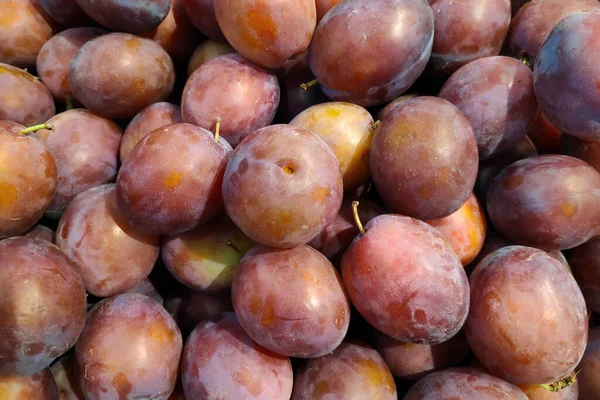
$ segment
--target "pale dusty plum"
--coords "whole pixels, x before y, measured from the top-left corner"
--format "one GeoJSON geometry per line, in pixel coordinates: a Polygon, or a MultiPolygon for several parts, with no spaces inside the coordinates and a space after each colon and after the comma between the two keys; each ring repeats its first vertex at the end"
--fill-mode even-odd
{"type": "Polygon", "coordinates": [[[315,0],[317,15],[317,23],[324,17],[326,13],[343,0],[315,0]]]}
{"type": "Polygon", "coordinates": [[[64,356],[51,366],[51,371],[58,388],[58,400],[86,400],[78,385],[74,369],[74,357],[71,353],[64,356]]]}
{"type": "Polygon", "coordinates": [[[316,134],[331,148],[336,157],[341,168],[344,190],[351,191],[367,183],[371,176],[369,165],[369,154],[374,133],[375,127],[373,118],[367,110],[360,106],[349,103],[339,102],[329,102],[310,107],[291,120],[290,125],[306,129],[316,134]]]}
{"type": "Polygon", "coordinates": [[[588,342],[582,359],[576,370],[577,371],[581,370],[581,373],[577,376],[579,387],[579,399],[584,400],[594,400],[600,397],[600,327],[590,328],[588,342]]]}
{"type": "Polygon", "coordinates": [[[447,0],[429,0],[435,20],[435,35],[427,72],[436,76],[447,77],[463,66],[479,58],[494,56],[499,54],[508,31],[511,18],[511,7],[510,0],[463,0],[459,1],[447,0]]]}
{"type": "Polygon", "coordinates": [[[524,5],[515,16],[512,21],[505,45],[507,55],[517,58],[519,58],[528,63],[528,65],[533,66],[541,46],[552,30],[561,20],[571,14],[581,11],[589,10],[600,7],[600,3],[596,0],[536,0],[524,5]]]}
{"type": "Polygon", "coordinates": [[[350,306],[340,279],[333,265],[320,253],[305,244],[292,249],[282,250],[259,245],[248,252],[240,263],[232,287],[232,299],[235,312],[245,331],[258,343],[268,349],[282,355],[304,358],[319,357],[332,351],[341,343],[345,336],[350,322],[350,306]]]}
{"type": "Polygon", "coordinates": [[[394,338],[406,342],[422,344],[436,344],[448,340],[460,330],[467,316],[469,305],[469,289],[467,277],[458,257],[440,233],[428,224],[412,218],[396,215],[383,215],[375,218],[365,225],[366,233],[355,240],[343,256],[341,265],[343,281],[353,304],[359,312],[373,327],[394,338]]]}
{"type": "Polygon", "coordinates": [[[39,4],[37,0],[0,0],[0,63],[6,63],[21,68],[30,68],[35,67],[36,59],[41,48],[54,34],[56,25],[39,4]]]}
{"type": "Polygon", "coordinates": [[[131,289],[150,273],[159,255],[159,237],[141,234],[127,222],[117,209],[114,184],[108,184],[89,189],[82,193],[71,201],[59,221],[56,243],[77,265],[88,292],[98,297],[106,297],[121,294],[131,289]]]}
{"type": "Polygon", "coordinates": [[[227,167],[223,181],[223,200],[228,214],[236,225],[248,236],[256,242],[274,247],[291,248],[308,242],[332,222],[339,210],[342,202],[343,189],[341,172],[336,158],[331,149],[316,135],[304,129],[287,125],[274,125],[256,131],[247,137],[236,149],[227,167]]]}
{"type": "Polygon", "coordinates": [[[441,219],[425,221],[430,225],[437,229],[445,238],[459,257],[463,266],[468,265],[476,257],[483,246],[486,234],[486,224],[485,213],[483,208],[475,195],[471,194],[468,199],[461,208],[449,216],[441,219]]]}
{"type": "Polygon", "coordinates": [[[536,120],[527,135],[529,136],[535,145],[540,155],[549,154],[561,154],[561,144],[562,132],[548,121],[545,115],[540,111],[536,120]]]}
{"type": "Polygon", "coordinates": [[[545,155],[518,161],[505,168],[495,179],[487,194],[487,208],[490,219],[495,228],[516,243],[548,250],[562,250],[571,248],[583,243],[595,235],[600,225],[600,173],[584,162],[572,157],[557,155],[545,155]]]}
{"type": "Polygon", "coordinates": [[[447,341],[437,344],[432,345],[408,343],[396,340],[378,331],[375,331],[375,346],[386,362],[391,371],[394,376],[404,380],[416,381],[431,372],[459,364],[467,354],[470,349],[464,333],[461,331],[447,341]]]}
{"type": "Polygon", "coordinates": [[[28,237],[34,239],[39,239],[44,240],[51,243],[54,243],[55,237],[55,231],[43,225],[39,224],[35,226],[25,234],[22,236],[28,237]]]}
{"type": "Polygon", "coordinates": [[[41,371],[47,367],[57,358],[70,349],[78,338],[84,325],[86,310],[86,295],[83,282],[75,266],[59,248],[48,242],[42,240],[18,237],[0,241],[0,327],[3,334],[0,344],[0,376],[9,375],[31,375],[41,371]]]}
{"type": "Polygon", "coordinates": [[[359,342],[344,342],[335,350],[331,353],[318,358],[304,361],[296,373],[292,400],[324,400],[332,398],[347,399],[364,399],[397,400],[396,385],[388,367],[379,353],[374,349],[366,344],[359,342]]]}
{"type": "Polygon", "coordinates": [[[220,134],[235,148],[243,138],[258,129],[267,126],[273,121],[280,99],[280,87],[276,76],[248,61],[238,54],[228,54],[210,60],[201,65],[190,77],[184,89],[181,106],[184,121],[215,132],[218,117],[221,119],[220,128],[220,134]]]}
{"type": "Polygon", "coordinates": [[[585,140],[600,141],[600,91],[597,86],[600,81],[600,65],[597,61],[600,57],[600,43],[597,39],[600,35],[600,7],[590,11],[578,12],[564,18],[555,26],[540,49],[534,68],[534,82],[535,92],[542,111],[551,123],[561,131],[585,140]]]}
{"type": "Polygon", "coordinates": [[[182,359],[181,372],[184,391],[187,400],[200,400],[216,398],[239,399],[249,400],[254,399],[289,399],[292,393],[293,373],[290,359],[272,352],[259,345],[248,336],[233,313],[224,313],[208,321],[202,322],[196,327],[186,342],[182,359]]]}
{"type": "Polygon", "coordinates": [[[476,268],[470,277],[471,291],[471,309],[464,329],[471,348],[476,356],[490,372],[513,383],[551,383],[568,375],[577,366],[583,354],[587,340],[587,312],[584,298],[576,282],[564,265],[541,250],[520,246],[509,246],[496,251],[485,258],[476,268]]]}
{"type": "Polygon", "coordinates": [[[172,0],[169,13],[157,28],[149,32],[141,34],[141,36],[149,38],[158,43],[170,56],[176,62],[187,62],[194,50],[200,42],[200,37],[188,15],[184,7],[185,0],[172,0]]]}
{"type": "Polygon", "coordinates": [[[1,123],[9,129],[0,126],[0,238],[19,235],[23,234],[33,227],[42,216],[50,204],[55,193],[58,181],[56,163],[51,153],[33,134],[23,135],[16,133],[25,127],[14,124],[1,123]],[[12,124],[12,128],[7,127],[12,124]]]}
{"type": "Polygon", "coordinates": [[[600,237],[597,236],[585,243],[573,249],[569,253],[569,264],[573,271],[573,273],[579,284],[589,307],[596,312],[600,312],[600,237]]]}
{"type": "Polygon", "coordinates": [[[309,56],[310,67],[326,95],[333,100],[350,102],[364,106],[372,106],[385,103],[399,96],[411,86],[422,73],[430,56],[433,41],[434,17],[431,8],[422,0],[374,0],[366,2],[361,0],[347,0],[334,7],[319,23],[310,47],[309,56]]]}
{"type": "Polygon", "coordinates": [[[172,318],[163,307],[150,298],[139,294],[127,293],[100,302],[91,310],[80,338],[75,347],[75,370],[78,382],[86,400],[123,399],[150,398],[158,400],[166,400],[175,387],[182,348],[182,339],[180,331],[172,318]]]}
{"type": "MultiPolygon", "coordinates": [[[[343,202],[338,214],[334,219],[321,233],[311,240],[308,244],[323,254],[336,266],[338,266],[345,251],[360,232],[355,222],[353,212],[352,203],[352,199],[348,199],[343,202]]],[[[360,205],[358,209],[359,218],[364,225],[374,218],[384,213],[382,209],[374,202],[364,199],[360,199],[360,205]]]]}
{"type": "Polygon", "coordinates": [[[480,159],[485,159],[504,150],[507,150],[525,136],[535,121],[538,113],[538,107],[535,97],[533,86],[533,72],[518,60],[508,57],[498,56],[482,58],[466,65],[454,73],[446,82],[439,93],[439,97],[449,101],[459,108],[472,125],[477,141],[480,159]]]}
{"type": "Polygon", "coordinates": [[[276,1],[252,0],[213,0],[216,19],[226,39],[236,51],[249,60],[265,68],[276,69],[283,67],[285,63],[307,50],[313,36],[316,26],[316,9],[315,0],[276,1]]]}
{"type": "Polygon", "coordinates": [[[465,367],[461,368],[452,368],[432,373],[419,380],[409,391],[404,398],[404,400],[423,400],[456,399],[499,400],[527,400],[527,397],[518,387],[478,369],[465,367]]]}
{"type": "Polygon", "coordinates": [[[167,17],[171,4],[171,0],[147,0],[143,1],[133,0],[104,0],[100,1],[92,0],[76,0],[85,13],[102,25],[108,27],[110,30],[134,33],[142,33],[147,32],[157,27],[167,17]]]}
{"type": "Polygon", "coordinates": [[[399,105],[405,101],[420,96],[417,94],[412,93],[412,94],[403,95],[394,99],[387,104],[378,112],[377,117],[379,121],[383,120],[389,113],[399,105]]]}
{"type": "Polygon", "coordinates": [[[226,40],[217,21],[213,4],[214,0],[183,0],[184,6],[193,25],[201,32],[212,40],[217,42],[226,43],[226,40]]]}
{"type": "Polygon", "coordinates": [[[173,62],[165,50],[157,43],[152,40],[123,33],[112,33],[89,41],[74,55],[68,75],[73,96],[87,108],[109,118],[130,118],[151,104],[165,100],[170,94],[174,86],[175,72],[173,62]]]}
{"type": "Polygon", "coordinates": [[[187,336],[200,322],[209,320],[218,315],[229,311],[233,312],[233,307],[229,293],[222,295],[211,295],[189,289],[186,288],[178,293],[176,297],[166,298],[164,306],[176,321],[184,336],[187,336]]]}
{"type": "Polygon", "coordinates": [[[221,186],[231,147],[223,138],[216,143],[212,133],[193,125],[181,123],[166,126],[156,130],[142,139],[125,160],[118,174],[116,192],[118,208],[129,223],[142,232],[158,235],[176,234],[190,230],[216,215],[222,208],[221,186]]]}
{"type": "Polygon", "coordinates": [[[66,102],[73,98],[71,91],[69,81],[69,69],[71,61],[76,52],[87,42],[102,35],[109,33],[103,29],[88,27],[80,27],[66,30],[56,35],[46,42],[41,49],[37,58],[37,71],[42,81],[56,101],[66,102]]]}
{"type": "Polygon", "coordinates": [[[8,400],[12,399],[19,400],[59,400],[59,394],[56,383],[49,368],[47,368],[42,371],[30,376],[0,376],[0,398],[8,400]]]}
{"type": "Polygon", "coordinates": [[[568,387],[557,392],[550,391],[538,384],[520,384],[518,386],[525,394],[529,400],[579,400],[579,383],[577,381],[568,387]]]}
{"type": "Polygon", "coordinates": [[[119,154],[121,162],[125,161],[132,150],[143,138],[156,129],[169,125],[183,122],[180,107],[177,105],[165,102],[159,102],[149,106],[136,115],[130,122],[125,130],[121,141],[119,154]]]}
{"type": "Polygon", "coordinates": [[[73,198],[87,189],[107,183],[113,180],[117,174],[118,162],[118,154],[122,133],[121,129],[111,121],[89,111],[81,109],[73,109],[59,114],[47,121],[54,126],[54,131],[44,129],[39,131],[35,134],[50,151],[56,161],[58,172],[58,185],[53,199],[46,213],[49,217],[58,219],[63,210],[73,198]]]}
{"type": "Polygon", "coordinates": [[[81,26],[88,26],[93,24],[93,20],[83,11],[77,2],[77,0],[37,0],[40,5],[53,20],[66,27],[81,26]]]}
{"type": "Polygon", "coordinates": [[[472,191],[475,183],[478,164],[477,144],[470,123],[454,105],[442,99],[424,96],[411,99],[400,104],[389,113],[376,130],[370,154],[370,164],[373,180],[379,193],[391,211],[421,219],[438,219],[448,216],[460,208],[468,198],[472,191]]]}
{"type": "Polygon", "coordinates": [[[600,142],[587,141],[568,135],[561,135],[561,145],[562,149],[561,153],[567,155],[583,160],[600,172],[600,142]]]}
{"type": "Polygon", "coordinates": [[[27,72],[18,68],[0,62],[0,86],[2,89],[0,92],[0,120],[6,120],[27,126],[31,126],[44,123],[53,116],[55,115],[55,105],[51,94],[47,88],[37,79],[27,72]]]}
{"type": "Polygon", "coordinates": [[[206,40],[199,45],[194,51],[189,60],[188,65],[188,77],[192,75],[201,65],[212,59],[222,55],[233,53],[236,51],[229,45],[230,44],[217,42],[210,40],[206,40]]]}
{"type": "Polygon", "coordinates": [[[177,235],[164,237],[161,247],[161,256],[166,267],[177,280],[192,289],[209,293],[217,293],[229,290],[238,265],[244,254],[256,244],[236,227],[227,215],[224,213],[205,224],[199,226],[193,230],[177,235]]]}

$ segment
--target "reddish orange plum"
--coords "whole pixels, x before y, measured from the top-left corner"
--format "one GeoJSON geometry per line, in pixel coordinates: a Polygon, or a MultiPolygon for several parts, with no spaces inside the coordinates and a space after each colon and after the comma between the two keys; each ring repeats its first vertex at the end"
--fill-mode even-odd
{"type": "Polygon", "coordinates": [[[247,137],[236,149],[227,167],[223,181],[223,200],[228,214],[236,225],[249,237],[256,242],[274,247],[291,248],[308,242],[317,235],[333,221],[341,206],[343,191],[342,178],[339,165],[333,152],[318,136],[304,129],[287,125],[274,125],[256,131],[247,137]]]}
{"type": "Polygon", "coordinates": [[[324,356],[305,361],[298,370],[295,379],[292,400],[323,400],[331,398],[345,398],[391,400],[397,400],[396,385],[388,367],[380,354],[370,346],[359,342],[344,342],[333,352],[324,356]]]}
{"type": "Polygon", "coordinates": [[[469,305],[469,287],[467,277],[458,257],[440,233],[428,224],[412,218],[396,215],[383,215],[375,218],[365,225],[366,233],[355,240],[344,254],[341,265],[343,280],[352,303],[363,317],[377,329],[394,338],[406,342],[424,344],[436,344],[448,340],[460,330],[467,316],[469,305]],[[401,242],[394,238],[402,238],[401,242]]]}
{"type": "Polygon", "coordinates": [[[226,40],[217,21],[213,4],[214,0],[183,0],[184,6],[194,26],[201,32],[212,40],[217,42],[226,43],[226,40]]]}
{"type": "Polygon", "coordinates": [[[351,191],[365,184],[370,180],[369,155],[375,128],[373,118],[367,110],[360,106],[342,102],[329,102],[313,106],[302,112],[291,121],[290,125],[297,126],[308,130],[316,134],[332,149],[340,165],[345,191],[351,191]]]}
{"type": "Polygon", "coordinates": [[[0,92],[0,120],[5,120],[14,122],[22,125],[31,126],[44,123],[53,116],[55,115],[55,105],[51,94],[41,81],[27,72],[18,68],[0,62],[0,86],[2,89],[0,92]]]}
{"type": "Polygon", "coordinates": [[[132,293],[126,293],[100,302],[91,310],[80,338],[75,347],[75,370],[78,382],[86,399],[125,398],[142,398],[165,399],[174,391],[182,348],[182,339],[181,334],[175,322],[165,309],[148,296],[132,293]]]}
{"type": "Polygon", "coordinates": [[[227,54],[234,53],[235,51],[229,44],[217,42],[210,40],[206,40],[196,48],[189,60],[188,67],[188,77],[192,75],[200,66],[216,57],[227,54]]]}
{"type": "Polygon", "coordinates": [[[66,102],[73,98],[69,82],[69,70],[72,59],[76,52],[86,43],[91,40],[108,33],[109,32],[99,28],[83,27],[81,28],[74,28],[66,30],[56,35],[46,42],[41,49],[37,58],[37,71],[42,81],[56,101],[66,102]]]}
{"type": "Polygon", "coordinates": [[[156,129],[169,125],[183,122],[180,107],[177,105],[165,102],[159,102],[149,106],[136,115],[128,125],[123,135],[119,151],[121,163],[125,161],[132,150],[143,138],[156,129]]]}
{"type": "Polygon", "coordinates": [[[35,134],[50,151],[55,159],[58,170],[58,185],[55,194],[47,211],[49,217],[58,219],[64,209],[73,198],[87,189],[107,183],[113,180],[117,174],[118,162],[118,154],[122,133],[121,129],[111,121],[89,111],[81,109],[73,109],[59,114],[47,121],[54,126],[54,130],[40,130],[35,134]]]}
{"type": "Polygon", "coordinates": [[[73,346],[83,328],[86,314],[86,295],[83,282],[75,266],[59,248],[44,240],[17,237],[0,241],[0,316],[0,330],[3,334],[0,344],[0,376],[11,375],[25,376],[35,374],[43,370],[73,346]]]}
{"type": "Polygon", "coordinates": [[[303,245],[292,249],[285,250],[258,246],[248,252],[240,263],[232,287],[232,299],[235,312],[245,331],[258,343],[264,347],[281,355],[305,358],[319,357],[332,351],[341,343],[345,336],[350,322],[350,308],[340,278],[330,262],[320,253],[308,246],[303,245]]]}
{"type": "Polygon", "coordinates": [[[163,262],[176,279],[192,289],[209,293],[217,293],[229,290],[238,265],[242,258],[255,244],[234,225],[225,213],[209,222],[199,226],[193,230],[177,235],[165,237],[161,247],[161,254],[163,262]]]}
{"type": "Polygon", "coordinates": [[[285,63],[307,50],[316,27],[316,9],[315,0],[276,1],[252,0],[213,0],[214,8],[218,24],[228,42],[243,56],[249,60],[265,68],[276,69],[283,67],[285,63]]]}
{"type": "Polygon", "coordinates": [[[476,197],[472,193],[468,199],[459,210],[447,217],[437,220],[425,221],[430,225],[437,229],[445,238],[459,257],[463,266],[468,265],[476,257],[483,246],[486,234],[486,223],[484,210],[476,197]]]}
{"type": "Polygon", "coordinates": [[[259,345],[248,336],[233,313],[224,313],[208,321],[201,322],[192,333],[186,343],[182,359],[182,383],[187,400],[199,400],[215,398],[248,399],[289,399],[292,393],[293,373],[290,359],[272,352],[259,345]]]}
{"type": "Polygon", "coordinates": [[[7,400],[11,399],[26,400],[59,400],[59,394],[57,385],[49,368],[47,368],[42,371],[30,376],[0,376],[0,394],[2,398],[7,400]]]}
{"type": "Polygon", "coordinates": [[[100,2],[93,0],[77,0],[78,5],[84,10],[86,14],[102,25],[114,31],[128,32],[133,33],[144,33],[156,28],[167,17],[171,4],[171,0],[146,0],[142,2],[134,0],[104,0],[100,2]]]}

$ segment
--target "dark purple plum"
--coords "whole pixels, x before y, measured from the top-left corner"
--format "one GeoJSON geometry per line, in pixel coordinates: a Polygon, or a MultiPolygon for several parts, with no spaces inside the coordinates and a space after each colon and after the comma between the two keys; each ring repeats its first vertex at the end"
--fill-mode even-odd
{"type": "Polygon", "coordinates": [[[600,312],[600,236],[596,236],[587,242],[573,249],[569,253],[569,264],[583,292],[589,307],[596,312],[600,312]]]}
{"type": "Polygon", "coordinates": [[[83,11],[77,2],[77,0],[37,0],[40,5],[52,19],[66,27],[81,26],[91,25],[94,21],[83,11]]]}
{"type": "Polygon", "coordinates": [[[214,41],[219,42],[226,42],[226,40],[217,21],[213,4],[214,4],[214,0],[183,0],[184,7],[191,21],[196,28],[205,35],[214,41]]]}
{"type": "Polygon", "coordinates": [[[88,15],[96,21],[112,30],[133,33],[144,33],[156,28],[167,16],[169,12],[171,4],[171,0],[104,0],[100,1],[92,0],[76,0],[78,4],[85,12],[88,15]]]}
{"type": "Polygon", "coordinates": [[[211,295],[189,289],[179,291],[178,296],[165,299],[165,307],[174,318],[178,325],[184,335],[188,335],[200,322],[208,320],[224,312],[233,311],[233,307],[229,293],[222,295],[211,295]]]}
{"type": "Polygon", "coordinates": [[[600,327],[590,328],[588,341],[582,361],[577,368],[577,371],[581,371],[577,378],[579,385],[579,399],[584,400],[594,400],[600,398],[600,327]]]}

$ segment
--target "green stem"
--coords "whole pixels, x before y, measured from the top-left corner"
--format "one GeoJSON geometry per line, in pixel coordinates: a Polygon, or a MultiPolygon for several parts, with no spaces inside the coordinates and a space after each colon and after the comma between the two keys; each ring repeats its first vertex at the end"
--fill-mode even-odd
{"type": "Polygon", "coordinates": [[[52,124],[46,123],[43,124],[41,124],[29,127],[20,131],[19,134],[25,135],[39,130],[46,129],[54,132],[55,128],[52,124]]]}

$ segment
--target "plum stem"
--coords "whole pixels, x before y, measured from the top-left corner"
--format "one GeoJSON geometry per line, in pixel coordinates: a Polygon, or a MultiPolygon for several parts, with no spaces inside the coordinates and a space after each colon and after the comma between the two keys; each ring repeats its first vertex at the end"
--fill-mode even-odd
{"type": "Polygon", "coordinates": [[[582,370],[578,370],[575,374],[561,379],[553,383],[549,384],[539,384],[541,387],[552,392],[557,392],[570,386],[574,383],[577,382],[576,377],[581,371],[582,370]]]}
{"type": "Polygon", "coordinates": [[[375,130],[376,129],[381,125],[381,121],[380,120],[376,120],[378,121],[375,121],[373,125],[371,126],[371,130],[375,130]]]}
{"type": "Polygon", "coordinates": [[[220,116],[216,118],[215,135],[215,142],[218,143],[220,134],[221,120],[220,116]]]}
{"type": "Polygon", "coordinates": [[[530,60],[525,51],[524,50],[519,53],[519,59],[521,62],[522,63],[528,67],[531,68],[530,60]]]}
{"type": "Polygon", "coordinates": [[[237,252],[241,254],[242,252],[235,246],[231,240],[227,240],[226,245],[227,247],[231,247],[233,249],[237,252]]]}
{"type": "Polygon", "coordinates": [[[66,110],[72,110],[74,107],[73,99],[72,96],[67,96],[66,101],[66,110]]]}
{"type": "Polygon", "coordinates": [[[306,83],[302,83],[300,86],[301,89],[305,91],[309,88],[318,84],[318,80],[316,79],[315,79],[311,81],[306,83]]]}
{"type": "Polygon", "coordinates": [[[54,132],[55,128],[52,124],[48,123],[44,123],[44,124],[35,125],[27,128],[20,131],[19,134],[24,135],[44,129],[46,129],[54,132]]]}
{"type": "Polygon", "coordinates": [[[352,204],[353,215],[354,217],[355,223],[361,235],[365,235],[365,230],[360,219],[358,211],[359,202],[357,201],[353,201],[352,204]]]}

